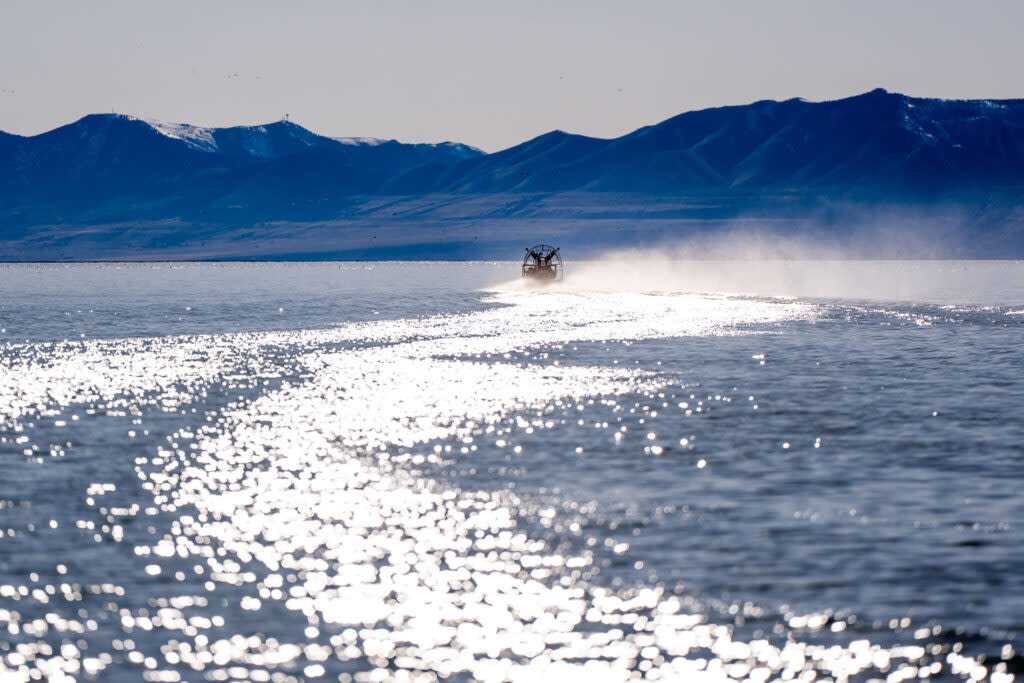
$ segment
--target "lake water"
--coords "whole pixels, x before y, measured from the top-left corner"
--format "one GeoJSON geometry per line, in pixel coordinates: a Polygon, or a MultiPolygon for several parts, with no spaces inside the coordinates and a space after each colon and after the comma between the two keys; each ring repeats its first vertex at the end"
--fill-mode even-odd
{"type": "Polygon", "coordinates": [[[62,679],[117,681],[706,680],[1013,680],[1024,672],[1024,264],[1018,262],[663,262],[640,255],[631,264],[572,263],[565,283],[542,289],[523,288],[514,263],[76,264],[0,265],[0,680],[62,679]]]}

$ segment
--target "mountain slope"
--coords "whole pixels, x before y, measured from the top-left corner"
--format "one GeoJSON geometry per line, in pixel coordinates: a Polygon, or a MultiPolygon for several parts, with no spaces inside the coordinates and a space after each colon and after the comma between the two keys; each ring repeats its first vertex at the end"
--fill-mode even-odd
{"type": "Polygon", "coordinates": [[[191,149],[233,157],[250,158],[276,158],[289,155],[317,145],[328,144],[331,141],[288,121],[281,121],[260,126],[245,126],[225,128],[205,128],[182,124],[169,124],[161,122],[145,122],[165,136],[182,141],[191,149]]]}
{"type": "Polygon", "coordinates": [[[894,218],[933,254],[1024,256],[1024,100],[964,101],[923,99],[878,90],[831,102],[767,101],[684,113],[611,140],[554,131],[491,155],[459,143],[411,144],[367,138],[328,138],[287,121],[257,126],[213,128],[148,121],[117,115],[95,115],[29,138],[0,132],[0,258],[198,257],[293,254],[376,255],[431,253],[495,256],[482,245],[507,245],[525,235],[576,234],[585,245],[664,240],[736,223],[792,232],[839,233],[894,218]],[[467,245],[462,252],[447,248],[454,243],[467,245]],[[428,242],[434,251],[415,251],[428,242]]]}
{"type": "Polygon", "coordinates": [[[108,115],[90,115],[73,123],[34,137],[20,137],[0,148],[0,163],[9,181],[0,193],[58,200],[92,196],[110,191],[129,194],[139,192],[156,193],[165,191],[168,182],[196,172],[207,166],[207,162],[192,152],[178,141],[163,136],[146,123],[129,117],[108,115]]]}
{"type": "Polygon", "coordinates": [[[331,195],[588,191],[641,193],[742,192],[925,193],[1024,183],[1024,100],[986,101],[928,100],[877,90],[854,97],[829,102],[769,101],[685,113],[614,139],[598,139],[555,131],[491,155],[461,144],[413,145],[370,139],[323,137],[287,121],[251,127],[213,128],[145,121],[118,115],[93,115],[36,137],[0,136],[0,178],[6,179],[0,197],[61,197],[189,194],[191,185],[213,182],[233,191],[248,184],[262,192],[303,193],[302,183],[312,183],[305,195],[331,195]]]}
{"type": "Polygon", "coordinates": [[[263,177],[265,187],[282,178],[295,177],[356,191],[373,191],[388,179],[423,164],[448,164],[482,154],[479,150],[453,143],[433,145],[386,142],[343,142],[328,138],[286,121],[251,127],[211,128],[148,121],[120,115],[90,115],[70,124],[33,137],[0,134],[0,177],[6,181],[0,189],[0,197],[15,201],[40,199],[54,201],[87,198],[102,200],[120,197],[170,197],[195,193],[212,185],[227,193],[263,177]]]}
{"type": "Polygon", "coordinates": [[[991,183],[1014,184],[1024,181],[1024,100],[990,101],[926,100],[878,90],[858,96],[832,102],[770,101],[686,113],[608,141],[553,132],[504,151],[461,164],[457,170],[441,177],[432,189],[450,192],[563,191],[567,189],[614,192],[671,192],[754,190],[922,191],[960,187],[976,187],[991,183]]]}

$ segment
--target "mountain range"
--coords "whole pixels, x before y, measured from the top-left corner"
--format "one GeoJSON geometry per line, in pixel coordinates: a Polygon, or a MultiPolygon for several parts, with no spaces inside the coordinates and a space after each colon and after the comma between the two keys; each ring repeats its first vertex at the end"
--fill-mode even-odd
{"type": "Polygon", "coordinates": [[[829,102],[767,101],[684,113],[611,140],[554,131],[492,155],[460,143],[414,144],[363,138],[329,138],[287,121],[251,127],[213,128],[148,121],[124,115],[92,115],[40,135],[26,137],[0,132],[0,260],[103,258],[170,258],[497,257],[524,240],[557,238],[582,248],[664,244],[741,225],[788,235],[825,235],[840,241],[853,235],[885,232],[887,222],[913,234],[916,252],[891,255],[1024,256],[1024,100],[938,100],[877,91],[829,102]]]}

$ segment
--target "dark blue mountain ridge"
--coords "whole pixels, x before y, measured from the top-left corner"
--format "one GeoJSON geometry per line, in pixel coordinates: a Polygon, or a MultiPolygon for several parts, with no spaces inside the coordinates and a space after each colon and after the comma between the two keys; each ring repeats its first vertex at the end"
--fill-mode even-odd
{"type": "Polygon", "coordinates": [[[937,216],[961,246],[947,252],[964,255],[1024,255],[1024,100],[949,100],[916,98],[879,89],[835,101],[773,100],[687,112],[609,140],[555,130],[491,155],[461,143],[408,144],[390,140],[323,137],[289,121],[224,129],[165,123],[112,114],[91,115],[38,136],[21,136],[0,132],[0,258],[224,257],[300,255],[381,256],[438,253],[491,258],[535,231],[578,236],[582,246],[625,239],[662,240],[739,221],[787,230],[840,232],[887,214],[925,231],[935,229],[937,216]],[[483,245],[506,245],[491,253],[483,245]]]}
{"type": "Polygon", "coordinates": [[[582,137],[555,131],[500,152],[465,161],[437,178],[430,190],[453,192],[563,191],[656,192],[755,190],[791,191],[832,189],[844,192],[866,190],[887,192],[940,190],[1021,183],[1024,179],[1024,100],[943,100],[915,98],[879,89],[854,97],[829,102],[769,101],[689,112],[611,140],[582,137]]]}
{"type": "Polygon", "coordinates": [[[304,168],[304,162],[319,173],[361,181],[344,190],[373,190],[382,181],[409,168],[431,163],[447,164],[483,153],[463,144],[405,144],[394,141],[343,142],[314,133],[294,123],[283,121],[265,125],[224,128],[206,128],[182,124],[165,124],[117,114],[95,114],[34,137],[0,134],[0,197],[56,200],[89,197],[100,199],[125,195],[157,197],[189,192],[191,184],[213,182],[227,190],[252,181],[255,176],[278,177],[304,168]]]}
{"type": "Polygon", "coordinates": [[[464,193],[586,191],[644,193],[759,191],[921,192],[1024,183],[1024,100],[935,100],[876,90],[858,96],[829,102],[769,101],[689,112],[614,139],[601,139],[554,131],[491,155],[458,143],[414,145],[388,141],[328,138],[286,120],[261,126],[211,128],[150,122],[121,115],[92,115],[35,137],[0,135],[0,197],[45,196],[49,198],[186,193],[190,182],[210,182],[211,176],[233,191],[244,184],[273,192],[278,179],[293,179],[275,191],[297,191],[299,181],[315,183],[309,190],[314,195],[464,193]]]}

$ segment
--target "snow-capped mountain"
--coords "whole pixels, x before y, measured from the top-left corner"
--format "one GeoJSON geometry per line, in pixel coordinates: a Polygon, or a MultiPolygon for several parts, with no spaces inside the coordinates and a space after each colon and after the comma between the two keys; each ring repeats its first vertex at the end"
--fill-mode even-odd
{"type": "Polygon", "coordinates": [[[145,122],[162,134],[170,138],[183,141],[189,147],[198,151],[213,153],[220,151],[214,136],[215,128],[195,126],[188,124],[172,123],[150,120],[145,122]]]}
{"type": "Polygon", "coordinates": [[[19,202],[19,198],[46,197],[56,200],[85,195],[100,198],[124,196],[167,197],[213,187],[231,188],[262,175],[272,178],[287,172],[297,172],[300,176],[313,172],[324,182],[332,173],[340,179],[350,177],[360,182],[338,188],[342,191],[373,191],[378,184],[423,164],[450,164],[482,153],[454,142],[435,145],[404,144],[393,141],[337,140],[314,133],[288,120],[259,126],[213,128],[146,120],[118,114],[90,115],[41,135],[26,137],[3,134],[0,138],[0,196],[19,202]]]}
{"type": "Polygon", "coordinates": [[[286,121],[281,121],[267,125],[220,128],[199,127],[186,124],[174,124],[155,121],[145,122],[164,136],[182,141],[191,148],[199,151],[244,157],[261,158],[275,158],[292,154],[317,145],[326,144],[329,139],[315,134],[299,125],[286,121]]]}

